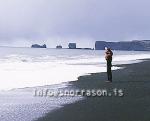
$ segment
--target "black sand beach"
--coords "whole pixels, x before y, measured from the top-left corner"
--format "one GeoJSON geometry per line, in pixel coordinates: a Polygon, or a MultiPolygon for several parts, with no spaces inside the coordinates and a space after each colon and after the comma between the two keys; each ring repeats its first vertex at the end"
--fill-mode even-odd
{"type": "Polygon", "coordinates": [[[144,62],[132,64],[122,65],[119,66],[121,67],[125,67],[124,69],[118,70],[113,71],[113,83],[106,83],[106,73],[98,73],[86,76],[82,76],[78,78],[78,80],[74,82],[70,82],[75,88],[80,89],[106,89],[112,92],[112,96],[91,97],[87,97],[83,100],[77,102],[73,104],[70,104],[66,105],[62,108],[49,113],[44,117],[38,119],[38,121],[150,121],[150,60],[145,60],[144,62]],[[123,90],[123,92],[124,96],[117,96],[113,95],[113,89],[115,89],[115,87],[118,91],[119,89],[123,90]]]}

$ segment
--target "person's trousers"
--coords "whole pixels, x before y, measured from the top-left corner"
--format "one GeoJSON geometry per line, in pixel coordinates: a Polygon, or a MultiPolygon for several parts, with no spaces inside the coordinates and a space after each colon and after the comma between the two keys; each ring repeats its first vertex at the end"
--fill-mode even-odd
{"type": "Polygon", "coordinates": [[[112,70],[111,72],[112,62],[111,64],[112,61],[111,60],[107,60],[107,73],[108,81],[112,81],[112,70]]]}

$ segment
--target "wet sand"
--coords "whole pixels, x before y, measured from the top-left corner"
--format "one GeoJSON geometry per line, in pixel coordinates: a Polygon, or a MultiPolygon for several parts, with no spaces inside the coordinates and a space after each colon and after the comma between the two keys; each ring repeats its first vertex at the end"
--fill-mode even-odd
{"type": "Polygon", "coordinates": [[[72,86],[76,89],[105,89],[110,92],[111,92],[112,96],[98,96],[94,97],[90,96],[90,97],[85,96],[85,99],[72,104],[68,104],[61,108],[49,113],[44,117],[38,119],[38,121],[149,121],[150,119],[150,64],[150,60],[145,60],[144,62],[132,64],[122,65],[118,65],[121,67],[126,67],[123,69],[113,71],[113,83],[106,83],[106,73],[94,73],[90,75],[84,76],[79,77],[77,81],[73,82],[69,82],[74,85],[72,86]],[[121,89],[122,90],[124,95],[122,96],[114,95],[114,89],[120,90],[121,89]]]}

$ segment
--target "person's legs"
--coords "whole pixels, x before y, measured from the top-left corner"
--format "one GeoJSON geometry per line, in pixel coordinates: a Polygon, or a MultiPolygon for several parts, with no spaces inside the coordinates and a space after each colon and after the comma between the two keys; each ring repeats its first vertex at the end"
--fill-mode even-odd
{"type": "Polygon", "coordinates": [[[112,81],[112,75],[111,66],[110,68],[109,77],[109,81],[113,82],[112,81]]]}
{"type": "Polygon", "coordinates": [[[107,60],[107,78],[109,81],[109,65],[107,60]]]}
{"type": "Polygon", "coordinates": [[[107,60],[107,71],[108,81],[111,81],[112,83],[112,75],[111,68],[112,64],[111,66],[111,60],[107,60]]]}

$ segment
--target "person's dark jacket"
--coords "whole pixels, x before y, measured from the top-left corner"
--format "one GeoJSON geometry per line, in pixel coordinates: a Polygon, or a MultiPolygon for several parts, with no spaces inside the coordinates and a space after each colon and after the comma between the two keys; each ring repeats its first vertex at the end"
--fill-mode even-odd
{"type": "Polygon", "coordinates": [[[106,50],[105,55],[106,53],[105,58],[106,60],[110,60],[111,61],[112,60],[113,52],[110,50],[106,50]]]}

